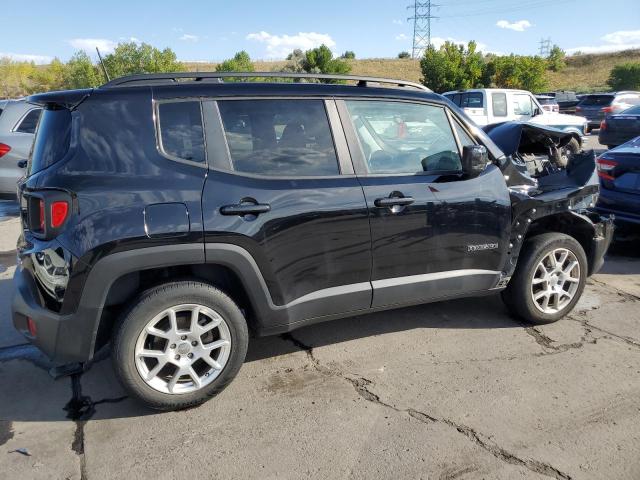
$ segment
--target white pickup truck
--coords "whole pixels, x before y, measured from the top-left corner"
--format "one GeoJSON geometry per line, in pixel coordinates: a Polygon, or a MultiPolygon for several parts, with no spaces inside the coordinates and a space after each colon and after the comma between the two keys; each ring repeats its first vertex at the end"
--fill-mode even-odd
{"type": "Polygon", "coordinates": [[[459,107],[480,126],[516,120],[552,127],[574,134],[579,146],[583,136],[587,134],[588,123],[586,118],[578,116],[546,111],[532,94],[526,90],[503,89],[471,89],[447,92],[442,94],[459,107]]]}

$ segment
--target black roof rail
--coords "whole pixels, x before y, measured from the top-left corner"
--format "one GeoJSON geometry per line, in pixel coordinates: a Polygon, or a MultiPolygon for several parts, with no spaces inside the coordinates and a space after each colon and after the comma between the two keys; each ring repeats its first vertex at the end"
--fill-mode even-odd
{"type": "Polygon", "coordinates": [[[222,84],[225,78],[280,78],[355,81],[358,86],[365,87],[370,83],[394,85],[398,87],[408,87],[430,92],[432,91],[419,83],[401,80],[365,76],[320,74],[280,72],[177,72],[173,73],[138,74],[119,77],[104,84],[99,88],[110,88],[128,86],[161,84],[167,82],[177,82],[181,79],[197,81],[215,81],[222,84]]]}

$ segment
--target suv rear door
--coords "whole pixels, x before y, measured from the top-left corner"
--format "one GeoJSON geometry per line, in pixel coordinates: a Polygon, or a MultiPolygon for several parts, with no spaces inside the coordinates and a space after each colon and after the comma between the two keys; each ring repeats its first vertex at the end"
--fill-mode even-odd
{"type": "Polygon", "coordinates": [[[507,249],[510,219],[510,200],[504,177],[498,168],[492,165],[479,177],[465,180],[461,170],[461,145],[477,143],[444,106],[400,101],[352,99],[338,101],[338,107],[358,177],[363,187],[370,215],[373,261],[372,284],[374,290],[372,307],[408,303],[414,303],[492,288],[497,282],[507,249]]]}
{"type": "MultiPolygon", "coordinates": [[[[367,208],[361,187],[353,171],[344,136],[337,119],[334,100],[317,98],[255,99],[230,98],[204,102],[204,108],[210,169],[203,193],[203,210],[206,246],[213,249],[218,242],[235,244],[251,255],[265,280],[274,308],[291,318],[277,318],[271,322],[281,323],[369,308],[371,301],[370,273],[371,269],[370,236],[367,208]]],[[[269,312],[259,312],[264,319],[269,312]]]]}
{"type": "Polygon", "coordinates": [[[611,105],[615,97],[611,94],[593,94],[584,96],[576,108],[576,112],[578,115],[586,117],[590,126],[594,126],[599,125],[601,121],[605,118],[605,109],[611,105]]]}

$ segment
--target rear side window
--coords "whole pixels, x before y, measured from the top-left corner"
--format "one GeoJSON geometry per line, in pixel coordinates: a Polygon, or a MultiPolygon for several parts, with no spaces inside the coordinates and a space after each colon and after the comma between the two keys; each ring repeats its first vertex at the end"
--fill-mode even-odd
{"type": "Polygon", "coordinates": [[[172,159],[184,160],[201,163],[205,163],[205,148],[201,109],[200,101],[178,101],[180,102],[158,103],[160,151],[172,159]]]}
{"type": "Polygon", "coordinates": [[[24,116],[14,130],[17,132],[30,134],[34,134],[42,111],[40,108],[30,110],[25,116],[24,116]]]}
{"type": "Polygon", "coordinates": [[[28,175],[35,173],[55,163],[65,156],[69,149],[71,134],[71,115],[70,111],[66,109],[52,110],[43,110],[38,126],[28,167],[28,175]]]}
{"type": "Polygon", "coordinates": [[[494,116],[507,116],[507,106],[506,93],[491,93],[493,112],[494,116]]]}
{"type": "Polygon", "coordinates": [[[328,176],[340,174],[336,153],[323,100],[230,100],[228,101],[217,101],[234,170],[240,172],[272,176],[328,176]]]}
{"type": "Polygon", "coordinates": [[[469,93],[462,94],[461,102],[460,106],[463,108],[483,108],[483,94],[480,92],[473,92],[469,93]]]}
{"type": "Polygon", "coordinates": [[[586,106],[608,106],[613,102],[614,98],[612,95],[588,95],[581,100],[581,105],[586,106]]]}

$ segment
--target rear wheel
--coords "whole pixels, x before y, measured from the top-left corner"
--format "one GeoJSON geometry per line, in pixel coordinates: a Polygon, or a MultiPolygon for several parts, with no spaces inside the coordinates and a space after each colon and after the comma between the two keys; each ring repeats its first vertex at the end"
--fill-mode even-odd
{"type": "Polygon", "coordinates": [[[572,237],[558,233],[546,233],[533,237],[525,242],[516,270],[507,288],[502,294],[503,299],[510,311],[519,317],[532,323],[542,324],[555,322],[570,312],[578,301],[584,289],[587,269],[587,259],[582,246],[572,237]]]}
{"type": "Polygon", "coordinates": [[[218,393],[235,377],[245,358],[248,342],[247,324],[239,308],[226,294],[212,286],[198,282],[184,281],[159,286],[143,293],[130,311],[126,313],[114,337],[112,357],[115,371],[128,392],[152,408],[163,410],[174,410],[198,405],[218,393]]]}

